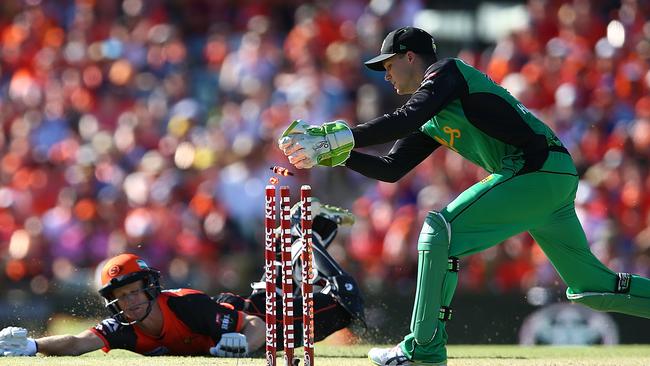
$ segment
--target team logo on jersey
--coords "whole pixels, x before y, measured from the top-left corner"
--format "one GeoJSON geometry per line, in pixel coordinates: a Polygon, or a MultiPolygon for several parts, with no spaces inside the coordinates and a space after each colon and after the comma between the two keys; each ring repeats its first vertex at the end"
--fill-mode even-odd
{"type": "Polygon", "coordinates": [[[215,319],[215,323],[220,325],[221,329],[226,330],[228,330],[231,320],[231,318],[229,314],[223,315],[225,314],[221,314],[217,313],[215,319]]]}
{"type": "Polygon", "coordinates": [[[115,332],[119,327],[120,325],[116,319],[110,318],[102,321],[94,327],[103,334],[107,334],[115,332]]]}
{"type": "Polygon", "coordinates": [[[448,135],[448,141],[440,137],[434,135],[434,139],[441,144],[457,152],[458,150],[454,147],[455,139],[461,137],[461,132],[459,129],[455,129],[448,126],[444,126],[442,129],[443,132],[448,135]]]}

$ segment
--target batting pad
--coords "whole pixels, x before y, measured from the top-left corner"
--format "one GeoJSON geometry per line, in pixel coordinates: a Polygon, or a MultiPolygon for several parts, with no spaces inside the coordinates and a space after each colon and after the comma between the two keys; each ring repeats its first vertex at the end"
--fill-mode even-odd
{"type": "MultiPolygon", "coordinates": [[[[450,229],[449,225],[441,214],[436,212],[431,212],[426,218],[418,240],[418,270],[415,299],[411,322],[411,330],[418,345],[425,345],[433,341],[438,327],[443,288],[448,273],[448,255],[450,239],[450,229]]],[[[446,296],[446,300],[450,301],[451,296],[446,296]]]]}

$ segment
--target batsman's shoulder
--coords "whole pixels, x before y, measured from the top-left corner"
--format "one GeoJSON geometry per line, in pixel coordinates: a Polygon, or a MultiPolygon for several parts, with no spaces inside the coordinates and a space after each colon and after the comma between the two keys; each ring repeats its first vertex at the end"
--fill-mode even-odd
{"type": "Polygon", "coordinates": [[[201,291],[193,289],[185,288],[178,288],[174,289],[166,289],[161,292],[164,296],[171,297],[182,297],[190,295],[196,295],[198,294],[205,295],[205,293],[201,291]]]}

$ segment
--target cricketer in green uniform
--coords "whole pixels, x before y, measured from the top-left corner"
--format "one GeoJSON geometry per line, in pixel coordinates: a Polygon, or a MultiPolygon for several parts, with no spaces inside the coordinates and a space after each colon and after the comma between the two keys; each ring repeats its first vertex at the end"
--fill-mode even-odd
{"type": "Polygon", "coordinates": [[[329,122],[321,126],[309,126],[300,121],[294,122],[279,139],[279,146],[296,168],[309,168],[315,165],[334,166],[343,165],[369,177],[390,182],[396,181],[422,161],[438,147],[445,146],[488,171],[489,175],[462,193],[440,212],[430,212],[423,225],[418,242],[418,278],[410,332],[397,347],[390,349],[372,349],[368,356],[375,365],[447,365],[445,322],[451,318],[451,302],[457,282],[458,259],[493,246],[514,235],[526,231],[532,235],[568,286],[567,298],[600,311],[612,311],[650,318],[650,279],[626,273],[616,273],[604,266],[591,252],[584,232],[575,212],[574,201],[579,179],[572,158],[550,128],[538,119],[507,91],[478,70],[455,58],[437,60],[433,38],[420,28],[404,27],[389,33],[382,45],[381,54],[365,63],[371,69],[386,72],[385,79],[393,84],[398,94],[411,94],[410,100],[397,110],[351,129],[342,121],[329,122]],[[396,141],[388,156],[372,156],[352,149],[389,142],[396,141]]]}

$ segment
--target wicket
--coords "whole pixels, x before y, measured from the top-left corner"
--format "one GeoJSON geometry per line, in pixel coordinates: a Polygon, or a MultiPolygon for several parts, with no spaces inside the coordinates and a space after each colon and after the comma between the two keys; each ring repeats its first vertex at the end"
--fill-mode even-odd
{"type": "MultiPolygon", "coordinates": [[[[277,270],[281,268],[281,274],[283,329],[284,340],[283,344],[285,365],[292,366],[298,362],[294,357],[295,338],[294,319],[294,301],[291,230],[290,213],[290,191],[288,186],[280,186],[280,259],[280,263],[276,259],[277,239],[275,230],[276,224],[276,188],[272,185],[267,185],[265,193],[265,267],[266,289],[266,366],[276,366],[277,336],[277,302],[276,292],[277,270]]],[[[301,230],[302,246],[300,255],[302,264],[303,332],[304,366],[312,366],[314,358],[313,291],[312,256],[312,232],[311,189],[310,185],[302,185],[301,190],[301,230]]]]}

